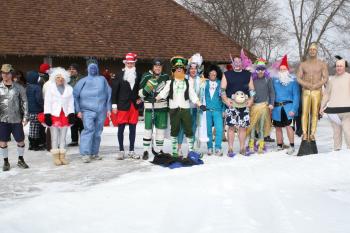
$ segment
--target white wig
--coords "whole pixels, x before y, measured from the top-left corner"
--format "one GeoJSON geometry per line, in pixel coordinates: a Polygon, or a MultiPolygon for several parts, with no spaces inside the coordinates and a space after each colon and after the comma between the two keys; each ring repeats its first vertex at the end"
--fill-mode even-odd
{"type": "Polygon", "coordinates": [[[65,83],[69,83],[70,79],[70,73],[63,68],[61,67],[57,67],[55,68],[51,68],[49,74],[49,81],[51,82],[55,82],[56,77],[58,76],[62,76],[64,78],[65,82],[65,83]]]}

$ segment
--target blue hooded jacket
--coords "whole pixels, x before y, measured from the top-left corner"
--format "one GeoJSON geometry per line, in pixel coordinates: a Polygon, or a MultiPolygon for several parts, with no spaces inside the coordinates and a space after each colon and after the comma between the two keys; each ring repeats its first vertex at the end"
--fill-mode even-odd
{"type": "Polygon", "coordinates": [[[88,75],[78,81],[74,88],[73,92],[75,108],[75,111],[78,112],[90,111],[99,113],[104,112],[111,111],[111,89],[108,84],[105,78],[99,75],[99,70],[97,64],[93,63],[88,65],[88,75]]]}
{"type": "Polygon", "coordinates": [[[27,84],[26,91],[27,98],[28,102],[28,112],[31,113],[36,114],[42,112],[43,112],[44,100],[43,101],[42,90],[40,84],[38,83],[39,77],[39,76],[38,72],[34,71],[28,71],[26,75],[27,84]]]}

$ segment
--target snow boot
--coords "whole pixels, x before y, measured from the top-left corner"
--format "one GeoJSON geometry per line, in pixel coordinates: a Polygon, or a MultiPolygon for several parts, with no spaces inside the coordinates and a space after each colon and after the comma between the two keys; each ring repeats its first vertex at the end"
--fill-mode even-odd
{"type": "Polygon", "coordinates": [[[142,159],[144,160],[148,160],[149,156],[149,155],[148,151],[144,151],[143,154],[142,159]]]}
{"type": "Polygon", "coordinates": [[[260,140],[258,143],[258,154],[263,154],[264,152],[265,147],[265,143],[264,140],[260,140]]]}
{"type": "Polygon", "coordinates": [[[30,168],[29,167],[26,163],[23,158],[23,156],[19,156],[17,166],[24,169],[30,168]]]}
{"type": "Polygon", "coordinates": [[[59,152],[59,159],[62,165],[67,165],[69,163],[66,159],[65,156],[66,158],[66,150],[64,149],[60,149],[59,152]]]}
{"type": "Polygon", "coordinates": [[[60,150],[58,149],[51,149],[51,151],[50,151],[53,157],[54,164],[57,166],[62,165],[62,163],[60,159],[60,150]]]}
{"type": "Polygon", "coordinates": [[[3,169],[3,171],[9,171],[10,169],[10,162],[9,164],[8,160],[4,160],[3,169]]]}
{"type": "Polygon", "coordinates": [[[251,153],[251,154],[255,153],[255,140],[253,139],[249,139],[247,150],[247,153],[251,153]]]}

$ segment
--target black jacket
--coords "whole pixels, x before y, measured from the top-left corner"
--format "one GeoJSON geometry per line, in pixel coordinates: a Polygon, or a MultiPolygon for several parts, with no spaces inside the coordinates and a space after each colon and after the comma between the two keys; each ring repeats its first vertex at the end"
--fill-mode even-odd
{"type": "Polygon", "coordinates": [[[117,74],[115,79],[113,79],[112,84],[112,104],[117,104],[117,109],[120,110],[126,111],[130,109],[130,100],[134,105],[136,108],[136,101],[139,97],[138,95],[139,87],[142,75],[141,74],[137,72],[136,77],[135,84],[132,90],[129,83],[123,79],[124,75],[124,71],[122,71],[117,74]]]}

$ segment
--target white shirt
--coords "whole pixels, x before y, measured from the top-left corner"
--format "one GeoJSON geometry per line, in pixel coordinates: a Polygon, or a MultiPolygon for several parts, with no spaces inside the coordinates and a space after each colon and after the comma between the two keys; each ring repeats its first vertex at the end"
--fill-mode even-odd
{"type": "MultiPolygon", "coordinates": [[[[185,80],[176,80],[175,78],[173,85],[173,99],[169,99],[169,107],[170,109],[183,108],[190,108],[190,100],[192,103],[196,103],[200,100],[194,90],[193,86],[190,81],[189,84],[189,100],[185,100],[185,96],[186,84],[185,80]]],[[[171,80],[168,80],[163,90],[159,93],[157,97],[163,99],[167,98],[169,94],[170,88],[171,80]]]]}
{"type": "Polygon", "coordinates": [[[210,98],[213,98],[213,96],[217,87],[217,85],[218,85],[216,81],[211,81],[210,79],[209,84],[209,88],[210,98]]]}

